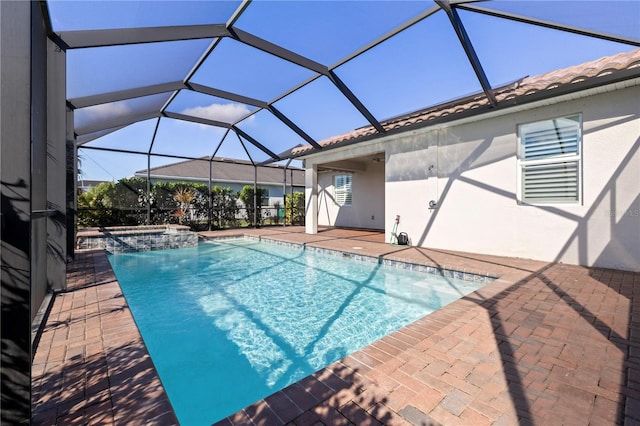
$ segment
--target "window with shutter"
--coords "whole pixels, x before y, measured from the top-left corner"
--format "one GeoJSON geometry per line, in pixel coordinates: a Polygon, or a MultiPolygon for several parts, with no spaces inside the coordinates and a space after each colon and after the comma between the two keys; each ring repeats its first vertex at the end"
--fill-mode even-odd
{"type": "Polygon", "coordinates": [[[518,147],[519,179],[518,198],[520,202],[530,204],[581,203],[581,115],[576,115],[520,125],[518,129],[518,147]]]}
{"type": "Polygon", "coordinates": [[[352,201],[352,175],[335,175],[334,178],[334,195],[336,204],[341,205],[339,206],[351,205],[352,201]]]}

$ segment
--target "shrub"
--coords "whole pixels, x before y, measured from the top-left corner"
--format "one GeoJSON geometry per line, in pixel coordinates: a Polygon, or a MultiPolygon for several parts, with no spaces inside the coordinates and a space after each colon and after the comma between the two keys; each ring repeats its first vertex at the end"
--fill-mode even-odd
{"type": "Polygon", "coordinates": [[[286,197],[285,208],[285,213],[286,221],[291,224],[303,225],[305,222],[305,194],[302,192],[295,192],[290,195],[286,197]]]}
{"type": "Polygon", "coordinates": [[[237,197],[231,187],[224,188],[217,185],[212,188],[211,194],[212,200],[212,226],[219,228],[223,228],[237,226],[237,214],[238,210],[237,201],[237,197]]]}
{"type": "MultiPolygon", "coordinates": [[[[209,197],[211,197],[211,225],[215,228],[224,228],[240,226],[238,199],[244,204],[244,218],[252,225],[254,210],[256,210],[258,225],[262,225],[264,212],[262,201],[269,194],[267,189],[257,188],[257,206],[254,208],[254,187],[248,184],[236,193],[229,187],[214,186],[209,194],[207,185],[184,182],[159,182],[151,186],[151,193],[147,194],[147,179],[136,177],[122,179],[116,183],[110,182],[103,182],[85,192],[78,195],[78,227],[98,227],[122,225],[138,225],[147,223],[147,210],[149,202],[151,209],[151,224],[164,224],[177,223],[189,225],[194,230],[206,229],[208,221],[209,197]]],[[[287,223],[304,225],[305,204],[303,192],[297,192],[286,197],[285,216],[287,223]]],[[[277,204],[269,217],[272,223],[279,223],[281,205],[277,204]]]]}
{"type": "Polygon", "coordinates": [[[78,226],[98,226],[135,225],[145,223],[146,219],[146,180],[142,178],[125,178],[116,183],[108,182],[101,183],[78,196],[78,226]]]}
{"type": "Polygon", "coordinates": [[[245,209],[245,215],[246,219],[249,223],[253,223],[254,214],[254,210],[256,210],[257,225],[260,225],[262,222],[262,198],[268,194],[267,189],[257,188],[256,194],[257,200],[257,207],[254,208],[254,187],[251,185],[245,185],[242,190],[238,192],[238,197],[244,205],[245,209]]]}

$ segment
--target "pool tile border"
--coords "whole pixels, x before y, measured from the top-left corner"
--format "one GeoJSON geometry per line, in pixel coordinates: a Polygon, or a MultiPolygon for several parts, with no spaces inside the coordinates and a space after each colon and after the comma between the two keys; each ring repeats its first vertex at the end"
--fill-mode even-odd
{"type": "Polygon", "coordinates": [[[347,258],[357,261],[379,264],[396,268],[437,275],[447,278],[458,279],[484,285],[494,281],[500,277],[487,274],[479,274],[472,272],[439,267],[385,258],[384,256],[373,256],[360,254],[348,251],[324,248],[304,243],[290,242],[264,236],[248,235],[243,235],[240,234],[216,237],[206,237],[205,239],[210,241],[221,240],[242,239],[247,240],[260,241],[275,245],[300,249],[324,255],[347,258]]]}
{"type": "Polygon", "coordinates": [[[199,238],[197,233],[189,230],[186,226],[153,226],[140,229],[133,227],[125,227],[103,228],[81,232],[77,236],[77,249],[103,249],[113,254],[146,251],[184,248],[197,246],[199,238]]]}

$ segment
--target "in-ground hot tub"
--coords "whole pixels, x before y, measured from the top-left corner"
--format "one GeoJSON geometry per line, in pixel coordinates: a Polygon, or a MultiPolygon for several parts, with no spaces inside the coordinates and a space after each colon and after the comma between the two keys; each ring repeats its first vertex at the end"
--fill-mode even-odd
{"type": "Polygon", "coordinates": [[[198,235],[187,226],[177,225],[143,225],[139,226],[123,226],[92,228],[85,228],[78,231],[77,236],[77,249],[83,249],[101,248],[111,253],[119,253],[193,247],[198,244],[198,235]]]}

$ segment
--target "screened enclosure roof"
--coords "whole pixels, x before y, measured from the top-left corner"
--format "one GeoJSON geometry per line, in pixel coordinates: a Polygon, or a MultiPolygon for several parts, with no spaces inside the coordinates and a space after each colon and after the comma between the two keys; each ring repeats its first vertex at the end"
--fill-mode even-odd
{"type": "MultiPolygon", "coordinates": [[[[418,1],[101,1],[49,1],[42,3],[49,17],[49,36],[67,55],[67,106],[74,111],[74,130],[79,148],[186,159],[218,156],[243,159],[256,163],[276,162],[335,146],[336,135],[353,134],[355,129],[366,129],[368,139],[386,135],[394,121],[402,121],[433,105],[441,109],[470,100],[482,106],[477,113],[514,105],[514,97],[503,96],[505,89],[524,82],[528,77],[542,75],[622,53],[633,56],[640,45],[640,1],[504,1],[430,0],[418,1]]],[[[640,76],[640,69],[627,62],[609,77],[588,84],[604,84],[640,76]]],[[[539,91],[537,98],[557,95],[551,91],[539,91]]],[[[576,80],[570,90],[584,88],[576,80]]]]}

